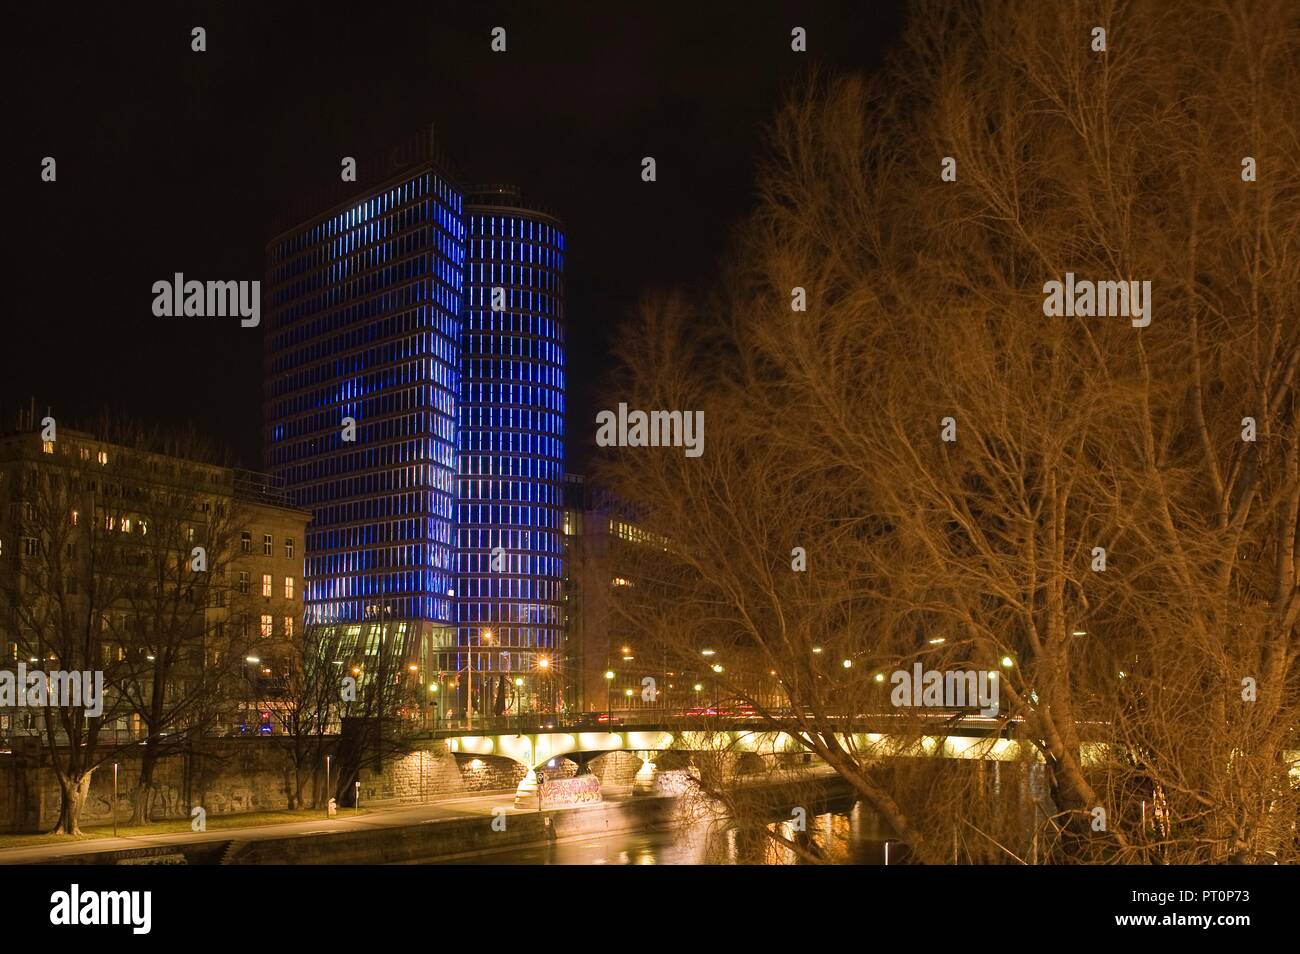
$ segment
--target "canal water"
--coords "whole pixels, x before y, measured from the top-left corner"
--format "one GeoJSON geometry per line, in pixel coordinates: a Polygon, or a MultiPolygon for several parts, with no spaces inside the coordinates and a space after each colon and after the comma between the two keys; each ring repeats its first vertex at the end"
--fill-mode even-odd
{"type": "MultiPolygon", "coordinates": [[[[739,825],[721,813],[721,804],[701,798],[683,797],[678,807],[679,822],[663,830],[640,830],[576,837],[558,842],[484,854],[444,863],[476,865],[763,865],[816,863],[816,859],[837,864],[878,865],[907,863],[908,849],[874,810],[846,793],[809,799],[805,817],[794,819],[785,807],[739,825]],[[798,852],[764,831],[799,845],[798,852]]],[[[946,773],[961,773],[952,779],[967,786],[989,805],[1000,805],[1021,818],[1026,833],[1043,818],[1038,802],[1047,797],[1041,766],[1031,765],[1027,771],[997,762],[956,762],[939,767],[946,773]]],[[[1006,863],[999,851],[962,839],[965,860],[971,862],[970,848],[983,848],[990,862],[1006,863]]],[[[956,831],[953,851],[958,852],[956,831]]]]}
{"type": "MultiPolygon", "coordinates": [[[[486,854],[449,863],[472,865],[743,865],[798,864],[806,862],[794,851],[755,829],[741,829],[722,820],[706,820],[653,832],[635,831],[581,837],[551,844],[486,854]]],[[[771,829],[838,864],[882,865],[886,863],[886,842],[880,821],[859,802],[828,805],[829,810],[807,817],[805,831],[799,832],[794,821],[771,822],[771,829]]],[[[901,846],[896,842],[889,845],[890,864],[900,859],[901,846]]]]}

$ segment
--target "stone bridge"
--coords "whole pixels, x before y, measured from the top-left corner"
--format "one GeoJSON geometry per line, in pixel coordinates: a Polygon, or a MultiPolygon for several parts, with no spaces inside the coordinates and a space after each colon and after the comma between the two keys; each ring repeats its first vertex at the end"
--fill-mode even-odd
{"type": "MultiPolygon", "coordinates": [[[[668,751],[689,752],[707,751],[766,756],[806,753],[810,749],[798,735],[764,726],[737,725],[707,729],[665,725],[602,729],[557,728],[532,731],[444,735],[451,752],[465,755],[506,757],[522,765],[527,770],[516,791],[516,805],[537,796],[537,769],[555,757],[569,758],[583,768],[589,759],[608,752],[627,751],[643,760],[634,782],[634,793],[647,795],[653,790],[656,773],[655,754],[668,751]]],[[[841,744],[870,758],[905,757],[936,757],[1016,761],[1027,755],[1035,758],[1032,748],[1006,735],[994,719],[945,727],[944,733],[912,739],[875,732],[848,733],[841,737],[841,744]]]]}

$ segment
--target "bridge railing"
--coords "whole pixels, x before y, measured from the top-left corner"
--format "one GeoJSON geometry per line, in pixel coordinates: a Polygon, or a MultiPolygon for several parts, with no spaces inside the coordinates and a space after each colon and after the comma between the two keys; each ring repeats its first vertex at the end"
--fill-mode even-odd
{"type": "MultiPolygon", "coordinates": [[[[758,712],[711,708],[689,710],[640,708],[609,712],[565,713],[527,713],[515,715],[460,717],[442,720],[432,728],[435,735],[530,733],[550,731],[579,731],[588,732],[652,726],[702,726],[732,724],[761,725],[766,722],[758,712]]],[[[973,723],[995,734],[1002,734],[1012,727],[996,717],[981,717],[976,710],[936,710],[929,718],[934,725],[960,722],[970,727],[973,723]]],[[[888,728],[891,723],[911,716],[901,715],[896,709],[877,713],[863,713],[842,719],[852,731],[877,731],[888,728]]],[[[769,714],[780,723],[793,722],[793,713],[777,710],[769,714]]]]}
{"type": "Polygon", "coordinates": [[[668,710],[641,710],[607,713],[569,713],[563,714],[527,713],[519,715],[483,716],[443,718],[433,727],[436,733],[461,734],[468,732],[481,732],[485,734],[495,734],[505,732],[534,732],[564,730],[593,731],[624,726],[655,725],[674,720],[682,721],[682,713],[668,710]]]}

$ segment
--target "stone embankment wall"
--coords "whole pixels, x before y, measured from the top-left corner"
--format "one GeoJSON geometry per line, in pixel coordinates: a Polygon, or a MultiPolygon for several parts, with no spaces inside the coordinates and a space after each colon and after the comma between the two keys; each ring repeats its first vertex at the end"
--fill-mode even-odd
{"type": "MultiPolygon", "coordinates": [[[[200,751],[179,751],[163,757],[156,766],[152,817],[156,820],[190,818],[192,807],[203,807],[209,816],[290,809],[296,782],[288,740],[278,737],[205,740],[200,751]]],[[[521,765],[503,757],[454,754],[442,740],[420,740],[400,755],[385,757],[381,770],[363,766],[360,775],[362,804],[378,800],[424,801],[467,794],[514,791],[526,771],[521,765]]],[[[30,833],[50,830],[57,819],[60,801],[58,781],[51,767],[41,765],[40,749],[17,747],[13,753],[0,754],[0,833],[30,833]]],[[[94,772],[82,818],[82,826],[110,824],[113,818],[114,761],[117,765],[117,819],[124,822],[130,815],[132,794],[139,780],[140,768],[138,748],[126,748],[94,772]]],[[[629,752],[612,752],[592,759],[587,768],[601,778],[603,790],[611,795],[629,790],[642,760],[629,752]]],[[[314,771],[307,774],[303,790],[304,807],[323,805],[324,757],[314,771]]],[[[578,767],[566,758],[543,770],[557,779],[574,774],[578,767]]],[[[333,743],[325,751],[338,764],[333,743]]]]}

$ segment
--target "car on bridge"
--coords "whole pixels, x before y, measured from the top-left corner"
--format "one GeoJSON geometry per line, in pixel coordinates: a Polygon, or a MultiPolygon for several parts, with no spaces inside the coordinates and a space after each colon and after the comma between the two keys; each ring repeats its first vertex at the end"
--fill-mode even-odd
{"type": "Polygon", "coordinates": [[[577,714],[568,721],[569,725],[575,728],[580,728],[590,726],[619,725],[623,724],[623,718],[614,716],[608,712],[586,712],[577,714]]]}

